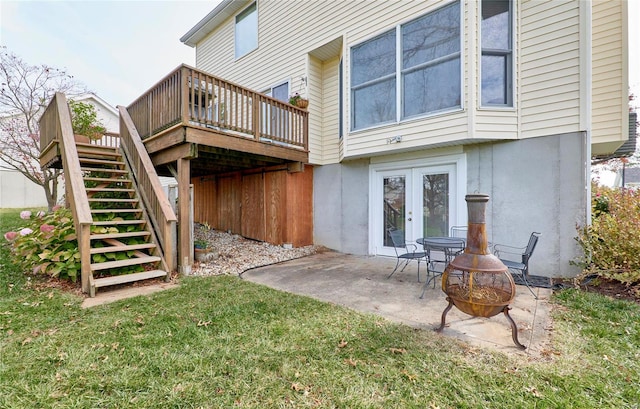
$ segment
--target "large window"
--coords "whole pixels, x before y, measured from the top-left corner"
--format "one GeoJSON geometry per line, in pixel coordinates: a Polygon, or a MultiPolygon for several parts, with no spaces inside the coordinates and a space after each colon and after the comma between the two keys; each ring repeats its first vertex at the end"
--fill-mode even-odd
{"type": "Polygon", "coordinates": [[[461,107],[460,22],[460,5],[458,1],[386,32],[351,49],[351,100],[352,106],[351,129],[355,130],[391,122],[398,122],[402,119],[461,107]]]}
{"type": "Polygon", "coordinates": [[[352,129],[359,129],[396,120],[396,31],[392,30],[362,44],[352,49],[352,68],[351,87],[352,109],[352,129]]]}
{"type": "Polygon", "coordinates": [[[238,58],[257,48],[258,44],[258,20],[256,3],[253,3],[239,14],[236,16],[235,29],[235,57],[238,58]]]}
{"type": "Polygon", "coordinates": [[[513,106],[512,73],[512,27],[511,4],[510,0],[483,0],[481,4],[481,12],[482,16],[481,33],[482,50],[481,63],[481,102],[483,106],[513,106]]]}

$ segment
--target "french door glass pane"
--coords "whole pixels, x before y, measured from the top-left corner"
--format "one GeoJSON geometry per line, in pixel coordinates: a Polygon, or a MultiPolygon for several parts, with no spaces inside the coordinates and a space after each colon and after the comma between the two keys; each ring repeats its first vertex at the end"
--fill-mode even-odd
{"type": "Polygon", "coordinates": [[[393,244],[389,235],[389,230],[405,230],[406,192],[406,176],[392,176],[383,178],[383,218],[384,246],[392,247],[393,244]]]}
{"type": "Polygon", "coordinates": [[[431,174],[423,175],[423,237],[448,236],[449,228],[449,175],[445,173],[443,174],[431,174]]]}

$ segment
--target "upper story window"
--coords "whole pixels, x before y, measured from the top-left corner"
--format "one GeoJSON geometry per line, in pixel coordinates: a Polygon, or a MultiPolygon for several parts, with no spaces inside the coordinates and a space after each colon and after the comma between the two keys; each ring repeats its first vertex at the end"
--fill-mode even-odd
{"type": "Polygon", "coordinates": [[[257,48],[258,44],[258,20],[256,3],[255,2],[248,7],[236,16],[235,25],[235,57],[239,58],[257,48]]]}
{"type": "Polygon", "coordinates": [[[512,13],[510,0],[483,0],[481,4],[482,21],[481,26],[481,45],[482,49],[481,64],[481,105],[486,106],[513,106],[512,65],[512,13]]]}
{"type": "Polygon", "coordinates": [[[398,122],[406,118],[461,107],[461,82],[460,5],[458,1],[444,7],[384,33],[351,49],[351,100],[352,106],[351,129],[355,130],[386,123],[398,122]]]}

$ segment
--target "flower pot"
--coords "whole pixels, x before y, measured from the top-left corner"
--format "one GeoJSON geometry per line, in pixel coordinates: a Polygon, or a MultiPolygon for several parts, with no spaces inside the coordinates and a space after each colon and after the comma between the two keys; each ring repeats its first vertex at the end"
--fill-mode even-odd
{"type": "Polygon", "coordinates": [[[84,135],[76,134],[74,134],[74,138],[76,143],[79,143],[90,144],[91,141],[89,137],[84,135]]]}
{"type": "Polygon", "coordinates": [[[207,255],[212,250],[208,249],[194,248],[193,251],[193,256],[196,260],[197,261],[202,262],[206,260],[207,259],[207,255]]]}
{"type": "Polygon", "coordinates": [[[194,248],[194,259],[199,262],[205,262],[215,258],[217,258],[218,254],[211,248],[194,248]]]}
{"type": "Polygon", "coordinates": [[[296,106],[300,108],[305,109],[308,107],[309,102],[307,99],[299,98],[296,102],[296,106]]]}

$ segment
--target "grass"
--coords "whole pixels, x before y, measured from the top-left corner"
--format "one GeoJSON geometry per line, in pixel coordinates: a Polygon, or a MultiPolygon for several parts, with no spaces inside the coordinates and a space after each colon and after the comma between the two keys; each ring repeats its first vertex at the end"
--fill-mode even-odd
{"type": "MultiPolygon", "coordinates": [[[[0,246],[0,408],[13,408],[455,408],[638,408],[640,397],[640,309],[638,305],[573,290],[562,291],[555,298],[554,353],[546,360],[531,361],[473,348],[452,339],[304,297],[287,294],[232,277],[184,278],[180,288],[84,310],[79,297],[42,285],[35,279],[29,280],[11,264],[7,245],[0,246]]],[[[14,213],[1,213],[0,232],[20,224],[14,213]]]]}

